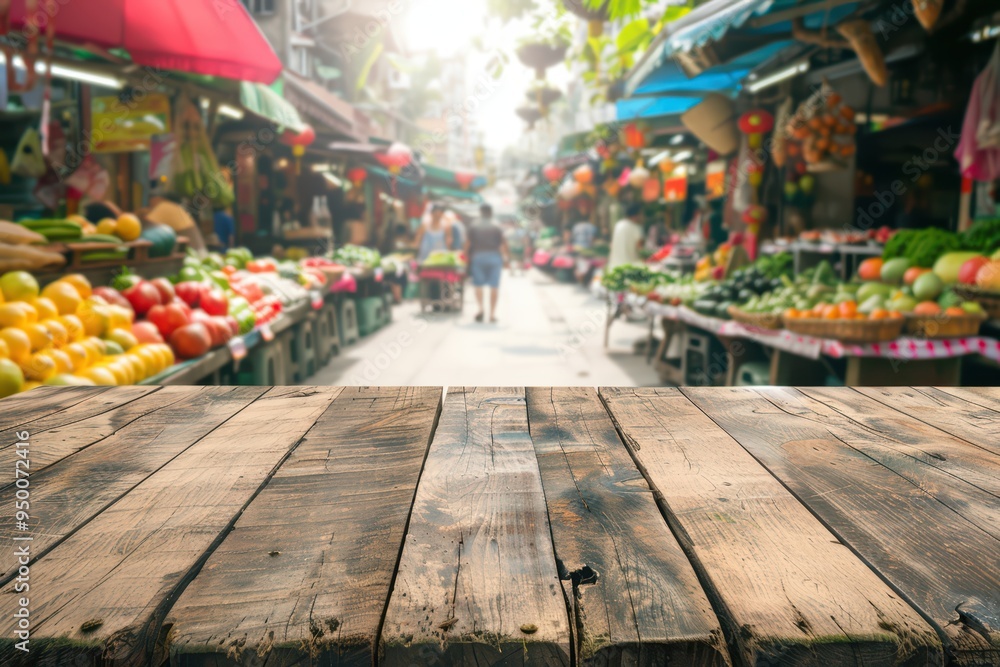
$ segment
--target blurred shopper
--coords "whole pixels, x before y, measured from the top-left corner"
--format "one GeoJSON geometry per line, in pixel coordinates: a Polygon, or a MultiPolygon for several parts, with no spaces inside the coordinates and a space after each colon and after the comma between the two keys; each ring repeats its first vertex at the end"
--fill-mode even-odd
{"type": "Polygon", "coordinates": [[[429,211],[417,233],[414,242],[417,249],[417,262],[422,264],[433,251],[447,251],[453,247],[452,228],[444,221],[444,209],[438,205],[431,204],[429,211]]]}
{"type": "Polygon", "coordinates": [[[490,323],[497,321],[496,312],[502,268],[509,257],[507,243],[502,230],[494,221],[492,207],[484,203],[480,209],[481,218],[467,229],[466,252],[478,307],[478,312],[475,319],[478,323],[484,320],[483,291],[485,287],[491,287],[490,302],[490,323]]]}
{"type": "Polygon", "coordinates": [[[645,240],[641,222],[642,212],[642,204],[634,203],[627,206],[625,217],[617,222],[614,228],[611,241],[608,265],[608,270],[620,265],[641,263],[640,250],[645,240]]]}
{"type": "Polygon", "coordinates": [[[530,246],[530,240],[529,233],[516,219],[508,223],[505,233],[506,240],[510,257],[510,263],[512,275],[526,268],[527,264],[528,251],[530,246]]]}
{"type": "Polygon", "coordinates": [[[591,249],[598,234],[598,227],[588,220],[583,220],[574,224],[571,231],[570,240],[571,245],[580,249],[591,249]]]}

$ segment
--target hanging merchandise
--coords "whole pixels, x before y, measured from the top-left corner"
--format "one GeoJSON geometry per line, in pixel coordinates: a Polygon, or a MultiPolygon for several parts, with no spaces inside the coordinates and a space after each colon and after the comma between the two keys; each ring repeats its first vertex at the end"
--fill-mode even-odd
{"type": "Polygon", "coordinates": [[[636,123],[627,123],[622,130],[622,141],[627,147],[633,150],[640,150],[646,147],[648,141],[646,128],[636,123]]]}
{"type": "Polygon", "coordinates": [[[653,202],[660,198],[661,190],[661,185],[658,178],[649,178],[643,186],[642,189],[641,197],[644,202],[653,202]]]}
{"type": "Polygon", "coordinates": [[[665,179],[663,190],[663,198],[669,202],[681,202],[687,200],[688,190],[688,179],[686,173],[682,170],[677,170],[681,173],[676,173],[665,179]]]}
{"type": "Polygon", "coordinates": [[[67,191],[67,197],[78,200],[85,198],[94,201],[100,201],[104,200],[110,185],[110,177],[108,173],[92,156],[88,154],[73,173],[66,179],[67,191]]]}
{"type": "Polygon", "coordinates": [[[720,155],[730,155],[739,149],[739,137],[736,112],[731,99],[718,93],[710,93],[699,103],[681,115],[681,121],[691,133],[720,155]]]}
{"type": "Polygon", "coordinates": [[[1000,115],[1000,41],[998,41],[988,65],[975,81],[967,108],[960,141],[955,153],[963,177],[986,183],[1000,178],[1000,115]]]}
{"type": "Polygon", "coordinates": [[[706,182],[705,186],[707,199],[712,200],[719,199],[725,195],[726,167],[726,162],[723,160],[716,160],[708,164],[706,170],[706,182]]]}
{"type": "Polygon", "coordinates": [[[787,143],[787,136],[784,129],[787,125],[791,117],[793,105],[791,97],[786,97],[778,109],[775,124],[776,130],[772,139],[771,148],[771,157],[775,164],[779,169],[784,167],[788,158],[787,143]]]}
{"type": "Polygon", "coordinates": [[[44,175],[47,169],[42,152],[40,133],[33,127],[29,127],[25,132],[18,144],[11,166],[11,170],[14,174],[26,178],[39,178],[44,175]]]}
{"type": "Polygon", "coordinates": [[[740,131],[744,133],[748,138],[749,145],[751,149],[759,149],[763,144],[763,136],[773,128],[774,124],[774,119],[771,113],[762,109],[754,109],[743,114],[739,120],[738,124],[740,131]]]}
{"type": "Polygon", "coordinates": [[[920,23],[925,30],[930,32],[935,24],[941,13],[943,8],[944,0],[911,0],[914,13],[920,23]]]}
{"type": "Polygon", "coordinates": [[[785,147],[789,165],[803,174],[806,170],[814,172],[828,171],[846,168],[847,164],[856,151],[855,134],[856,130],[854,109],[842,103],[842,99],[825,80],[823,85],[800,105],[789,121],[778,129],[778,133],[784,133],[785,147]]]}
{"type": "Polygon", "coordinates": [[[3,148],[0,148],[0,185],[9,185],[11,181],[11,170],[7,155],[3,148]]]}
{"type": "Polygon", "coordinates": [[[181,95],[178,104],[178,146],[172,185],[175,193],[198,204],[200,200],[205,200],[218,208],[227,208],[232,205],[234,198],[232,187],[224,178],[211,147],[202,119],[197,109],[185,95],[181,95]]]}
{"type": "Polygon", "coordinates": [[[883,53],[868,21],[863,19],[858,19],[845,22],[838,26],[837,30],[850,44],[868,77],[877,86],[884,87],[888,81],[888,71],[883,53]]]}
{"type": "Polygon", "coordinates": [[[582,185],[590,185],[593,181],[594,175],[590,165],[584,164],[574,170],[573,175],[574,180],[582,185]]]}
{"type": "Polygon", "coordinates": [[[558,194],[559,198],[566,201],[570,201],[579,195],[582,190],[580,184],[573,180],[567,180],[559,187],[558,194]]]}
{"type": "Polygon", "coordinates": [[[641,159],[633,170],[632,169],[628,177],[628,182],[633,188],[642,189],[650,178],[651,174],[643,165],[641,159]]]}
{"type": "Polygon", "coordinates": [[[542,175],[550,184],[554,185],[561,181],[565,174],[565,170],[552,163],[549,163],[544,166],[542,170],[542,175]]]}

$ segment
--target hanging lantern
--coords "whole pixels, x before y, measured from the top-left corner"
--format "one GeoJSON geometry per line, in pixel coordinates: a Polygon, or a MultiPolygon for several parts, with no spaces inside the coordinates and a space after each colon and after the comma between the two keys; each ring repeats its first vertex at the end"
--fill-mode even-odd
{"type": "Polygon", "coordinates": [[[761,147],[764,134],[771,131],[774,126],[774,119],[771,113],[762,109],[756,109],[747,112],[741,116],[738,123],[740,131],[747,135],[750,148],[757,149],[761,147]]]}
{"type": "Polygon", "coordinates": [[[468,190],[476,178],[475,174],[471,172],[455,172],[455,179],[458,184],[463,190],[468,190]]]}
{"type": "Polygon", "coordinates": [[[667,158],[665,158],[659,162],[658,167],[661,173],[668,175],[673,172],[676,166],[674,162],[667,158]]]}
{"type": "Polygon", "coordinates": [[[649,178],[642,187],[642,192],[641,197],[643,201],[648,202],[656,201],[659,197],[661,192],[659,179],[654,178],[649,178]]]}
{"type": "Polygon", "coordinates": [[[360,187],[367,178],[367,171],[362,167],[353,167],[347,171],[346,175],[349,181],[356,188],[360,187]]]}
{"type": "Polygon", "coordinates": [[[296,174],[301,173],[301,157],[304,155],[306,147],[312,144],[316,138],[315,130],[310,125],[305,125],[302,130],[296,133],[288,129],[281,137],[281,142],[292,147],[292,153],[296,160],[296,174]]]}
{"type": "Polygon", "coordinates": [[[411,149],[403,143],[395,142],[383,153],[379,153],[375,154],[376,159],[393,175],[399,174],[403,169],[411,164],[413,158],[411,149]]]}
{"type": "Polygon", "coordinates": [[[586,185],[593,182],[594,175],[592,170],[588,164],[583,164],[573,171],[573,176],[576,181],[582,185],[586,185]]]}
{"type": "Polygon", "coordinates": [[[746,166],[747,176],[747,180],[750,185],[755,188],[760,186],[762,182],[765,169],[763,164],[754,159],[749,159],[746,166]]]}
{"type": "Polygon", "coordinates": [[[606,194],[611,197],[617,197],[620,191],[621,187],[616,179],[610,178],[604,182],[602,187],[606,194]]]}
{"type": "Polygon", "coordinates": [[[618,179],[618,183],[619,187],[625,187],[630,184],[630,179],[632,171],[633,170],[627,167],[623,169],[621,174],[618,179]]]}
{"type": "Polygon", "coordinates": [[[760,225],[767,221],[768,215],[768,211],[764,206],[758,205],[751,205],[742,213],[742,221],[747,225],[750,232],[756,234],[759,229],[760,225]]]}
{"type": "Polygon", "coordinates": [[[642,164],[641,162],[633,169],[632,169],[628,178],[628,183],[633,187],[639,189],[643,188],[646,183],[650,178],[651,174],[642,164]]]}
{"type": "Polygon", "coordinates": [[[553,163],[549,163],[544,166],[542,170],[542,175],[549,183],[554,185],[562,180],[565,175],[565,170],[559,167],[553,163]]]}
{"type": "Polygon", "coordinates": [[[636,150],[644,148],[647,144],[647,139],[645,130],[635,123],[627,123],[623,129],[623,140],[626,146],[631,149],[636,150]]]}

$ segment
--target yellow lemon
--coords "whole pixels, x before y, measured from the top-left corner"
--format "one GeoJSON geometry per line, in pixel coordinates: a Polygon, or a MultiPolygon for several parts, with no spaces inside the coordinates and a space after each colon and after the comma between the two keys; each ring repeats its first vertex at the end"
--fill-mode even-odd
{"type": "Polygon", "coordinates": [[[67,283],[73,286],[76,290],[79,296],[83,299],[89,298],[92,294],[92,286],[89,280],[82,274],[70,274],[60,278],[59,282],[67,283]]]}
{"type": "Polygon", "coordinates": [[[58,374],[72,373],[74,369],[70,356],[64,351],[56,349],[51,349],[38,353],[47,356],[53,360],[58,374]]]}
{"type": "Polygon", "coordinates": [[[84,327],[80,319],[77,315],[65,315],[58,318],[58,319],[66,329],[69,336],[70,341],[78,342],[84,339],[86,335],[84,327]]]}
{"type": "Polygon", "coordinates": [[[33,301],[31,305],[35,310],[39,320],[45,320],[55,318],[60,314],[56,305],[51,299],[43,296],[33,301]]]}
{"type": "Polygon", "coordinates": [[[58,281],[46,286],[42,292],[42,296],[50,299],[55,305],[61,315],[71,314],[75,314],[83,301],[76,287],[68,282],[58,281]]]}
{"type": "Polygon", "coordinates": [[[6,359],[10,359],[10,350],[7,344],[4,340],[0,339],[0,358],[6,359]]]}
{"type": "Polygon", "coordinates": [[[82,372],[81,376],[91,380],[97,385],[102,386],[113,386],[117,385],[117,380],[114,374],[106,367],[92,367],[82,372]]]}
{"type": "Polygon", "coordinates": [[[76,313],[83,325],[85,333],[89,336],[101,336],[107,331],[110,317],[109,306],[89,300],[85,300],[81,304],[76,313]]]}
{"type": "Polygon", "coordinates": [[[141,223],[137,216],[129,213],[125,213],[118,218],[116,226],[116,233],[118,237],[127,242],[138,239],[142,231],[141,223]]]}
{"type": "Polygon", "coordinates": [[[18,303],[8,303],[0,305],[0,327],[11,327],[20,329],[26,327],[29,323],[28,316],[18,303]]]}
{"type": "Polygon", "coordinates": [[[128,351],[137,345],[138,345],[138,341],[131,331],[125,328],[118,328],[112,330],[107,334],[106,339],[118,343],[124,351],[128,351]]]}
{"type": "Polygon", "coordinates": [[[9,359],[0,359],[0,399],[23,391],[25,387],[25,380],[23,371],[19,366],[9,359]]]}
{"type": "Polygon", "coordinates": [[[53,376],[57,373],[56,361],[44,353],[38,353],[31,356],[26,363],[21,366],[25,379],[33,381],[43,382],[53,376]]]}
{"type": "Polygon", "coordinates": [[[115,376],[118,385],[129,385],[134,383],[132,366],[120,358],[110,363],[106,366],[115,376]]]}
{"type": "Polygon", "coordinates": [[[82,343],[76,342],[67,344],[63,350],[69,358],[72,364],[74,372],[78,373],[91,365],[90,356],[87,350],[82,343]]]}
{"type": "Polygon", "coordinates": [[[117,229],[117,220],[110,218],[105,218],[99,222],[96,229],[98,234],[105,235],[116,235],[117,229]]]}
{"type": "Polygon", "coordinates": [[[61,348],[70,342],[69,334],[65,326],[58,319],[50,319],[40,323],[49,333],[52,338],[53,346],[57,348],[61,348]]]}
{"type": "Polygon", "coordinates": [[[53,339],[52,335],[45,326],[39,323],[27,325],[24,330],[30,340],[32,352],[36,352],[51,347],[53,343],[53,339]]]}
{"type": "Polygon", "coordinates": [[[21,364],[26,363],[30,357],[31,353],[31,342],[27,333],[21,329],[10,327],[0,330],[0,340],[3,340],[8,350],[8,357],[16,363],[21,364]]]}

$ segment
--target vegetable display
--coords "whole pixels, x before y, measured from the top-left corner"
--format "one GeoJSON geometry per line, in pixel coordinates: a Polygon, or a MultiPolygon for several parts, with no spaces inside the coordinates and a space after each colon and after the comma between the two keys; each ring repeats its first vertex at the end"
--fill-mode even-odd
{"type": "Polygon", "coordinates": [[[348,244],[337,249],[333,254],[332,259],[346,266],[351,266],[374,269],[380,266],[381,262],[381,256],[379,252],[371,248],[348,244]]]}

